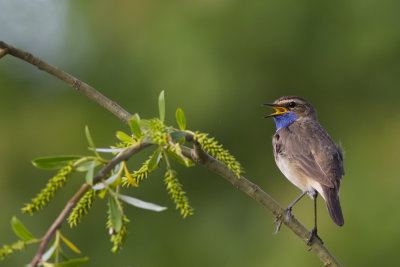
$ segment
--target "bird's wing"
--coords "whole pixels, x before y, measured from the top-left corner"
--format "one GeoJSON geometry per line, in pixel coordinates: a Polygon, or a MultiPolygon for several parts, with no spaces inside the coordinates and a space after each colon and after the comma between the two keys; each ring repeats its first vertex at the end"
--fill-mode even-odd
{"type": "Polygon", "coordinates": [[[293,158],[297,163],[298,168],[307,176],[328,187],[333,188],[334,186],[333,182],[332,181],[321,165],[317,162],[312,152],[308,152],[310,153],[293,154],[293,158]]]}
{"type": "Polygon", "coordinates": [[[312,122],[314,125],[303,125],[306,127],[302,127],[294,123],[288,127],[285,140],[285,152],[290,159],[295,162],[299,170],[307,176],[328,187],[331,188],[337,187],[340,183],[340,177],[344,174],[342,160],[336,146],[324,129],[320,126],[318,122],[312,122]]]}
{"type": "Polygon", "coordinates": [[[343,160],[343,156],[342,151],[338,147],[333,141],[326,131],[316,122],[315,130],[311,136],[311,139],[316,140],[311,147],[312,149],[312,153],[318,165],[320,165],[329,178],[336,183],[340,183],[340,178],[344,175],[343,160]]]}

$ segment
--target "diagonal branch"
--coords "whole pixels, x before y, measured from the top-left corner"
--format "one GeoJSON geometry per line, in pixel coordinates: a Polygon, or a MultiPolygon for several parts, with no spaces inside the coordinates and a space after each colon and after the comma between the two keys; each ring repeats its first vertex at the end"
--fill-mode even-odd
{"type": "MultiPolygon", "coordinates": [[[[81,186],[81,187],[68,202],[62,211],[50,227],[47,232],[43,237],[38,250],[36,254],[30,264],[31,267],[35,267],[39,263],[46,248],[52,236],[53,236],[57,229],[59,229],[74,206],[80,199],[92,186],[86,183],[81,186]]],[[[119,163],[127,160],[136,153],[147,147],[151,145],[150,143],[142,143],[128,149],[108,162],[104,168],[95,176],[93,180],[93,184],[97,183],[101,180],[105,178],[108,173],[119,163]]]]}
{"type": "MultiPolygon", "coordinates": [[[[248,180],[243,176],[239,179],[226,165],[207,154],[194,139],[192,135],[188,134],[185,139],[194,144],[194,149],[182,146],[182,151],[184,155],[192,159],[198,164],[220,175],[232,183],[232,185],[247,194],[264,207],[291,230],[306,244],[310,233],[295,217],[287,218],[285,210],[270,196],[256,185],[248,180]]],[[[111,112],[123,121],[128,124],[132,115],[117,104],[106,97],[90,86],[58,68],[52,66],[29,53],[9,45],[0,40],[0,51],[3,55],[7,53],[21,59],[58,78],[87,96],[111,112]]],[[[313,251],[325,266],[342,266],[324,245],[317,239],[313,239],[309,249],[313,251]]],[[[67,209],[71,210],[77,199],[70,208],[67,203],[67,205],[44,237],[48,235],[51,230],[54,232],[62,223],[66,216],[62,217],[63,213],[67,209]]],[[[32,261],[31,266],[36,266],[41,256],[41,255],[34,261],[32,261]]],[[[44,246],[42,241],[40,249],[42,254],[48,242],[44,246]]],[[[74,201],[74,196],[70,201],[74,201]]],[[[37,252],[36,258],[40,251],[37,252]]],[[[80,192],[79,190],[76,195],[80,192]]]]}

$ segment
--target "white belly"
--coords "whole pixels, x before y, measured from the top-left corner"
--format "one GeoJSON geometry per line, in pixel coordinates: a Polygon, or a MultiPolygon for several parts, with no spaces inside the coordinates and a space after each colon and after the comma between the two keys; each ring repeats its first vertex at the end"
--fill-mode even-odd
{"type": "Polygon", "coordinates": [[[308,193],[311,198],[313,194],[314,196],[314,191],[316,191],[325,199],[321,186],[318,182],[311,178],[305,175],[301,172],[297,170],[295,164],[290,162],[291,161],[287,159],[282,157],[277,157],[276,160],[277,165],[280,170],[289,181],[296,186],[301,190],[308,193]]]}

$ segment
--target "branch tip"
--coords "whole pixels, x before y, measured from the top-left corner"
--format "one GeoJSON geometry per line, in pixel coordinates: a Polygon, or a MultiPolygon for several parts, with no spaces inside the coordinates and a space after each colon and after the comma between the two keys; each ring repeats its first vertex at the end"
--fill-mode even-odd
{"type": "Polygon", "coordinates": [[[9,50],[8,48],[0,48],[0,59],[6,55],[8,54],[9,50]]]}

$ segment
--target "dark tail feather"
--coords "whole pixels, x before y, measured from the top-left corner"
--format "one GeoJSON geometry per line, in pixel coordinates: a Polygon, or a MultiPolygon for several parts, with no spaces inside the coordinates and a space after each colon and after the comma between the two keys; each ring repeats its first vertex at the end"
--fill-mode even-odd
{"type": "Polygon", "coordinates": [[[326,202],[329,213],[333,221],[339,226],[343,226],[344,222],[344,220],[339,200],[339,196],[336,188],[325,188],[324,192],[326,196],[326,202]]]}

